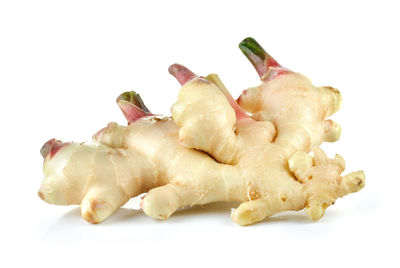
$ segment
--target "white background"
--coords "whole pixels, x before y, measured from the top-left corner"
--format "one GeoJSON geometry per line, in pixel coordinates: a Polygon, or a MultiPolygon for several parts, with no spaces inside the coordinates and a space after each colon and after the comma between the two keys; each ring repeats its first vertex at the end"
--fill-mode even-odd
{"type": "Polygon", "coordinates": [[[400,238],[398,224],[399,160],[399,75],[400,71],[399,10],[395,1],[314,1],[180,1],[0,1],[0,38],[1,194],[0,267],[15,267],[19,265],[45,267],[116,267],[161,266],[230,267],[234,266],[281,267],[326,267],[378,265],[382,267],[399,267],[398,246],[400,238]],[[343,96],[343,108],[333,118],[342,125],[342,138],[338,143],[322,145],[331,156],[338,152],[346,159],[347,171],[363,169],[366,175],[366,186],[362,191],[339,200],[319,222],[314,223],[308,220],[304,212],[281,214],[253,226],[239,228],[229,217],[231,204],[217,204],[176,213],[168,221],[157,221],[147,217],[140,211],[131,210],[135,204],[129,203],[101,225],[91,225],[80,217],[79,208],[52,206],[41,201],[37,194],[42,177],[40,148],[44,142],[53,137],[67,141],[90,141],[92,134],[112,120],[124,125],[124,119],[114,100],[124,90],[137,90],[153,113],[168,114],[180,87],[167,71],[169,64],[180,62],[202,76],[216,71],[236,98],[243,89],[259,84],[257,74],[238,48],[238,43],[247,36],[255,37],[281,64],[310,77],[316,85],[328,85],[338,88],[343,96]]]}

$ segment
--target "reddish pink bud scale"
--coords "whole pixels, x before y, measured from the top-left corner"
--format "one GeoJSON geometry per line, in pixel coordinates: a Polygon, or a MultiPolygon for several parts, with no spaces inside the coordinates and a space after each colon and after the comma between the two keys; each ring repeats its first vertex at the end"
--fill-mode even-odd
{"type": "Polygon", "coordinates": [[[282,67],[274,58],[270,57],[268,57],[265,66],[266,64],[266,70],[269,70],[270,67],[282,67]]]}
{"type": "Polygon", "coordinates": [[[54,144],[50,152],[50,158],[54,157],[55,154],[61,149],[69,144],[70,143],[60,143],[62,144],[57,143],[55,144],[54,144]]]}
{"type": "Polygon", "coordinates": [[[101,129],[93,135],[93,140],[98,141],[102,138],[101,137],[106,129],[108,128],[106,127],[105,127],[101,129]]]}
{"type": "Polygon", "coordinates": [[[62,142],[62,141],[54,139],[50,139],[50,140],[46,142],[43,146],[40,151],[43,158],[46,158],[50,153],[50,158],[54,157],[59,150],[66,146],[70,144],[69,142],[65,143],[62,142]]]}
{"type": "Polygon", "coordinates": [[[247,119],[251,119],[251,118],[238,104],[228,92],[227,93],[223,92],[232,108],[234,109],[236,116],[237,120],[247,119]]]}
{"type": "Polygon", "coordinates": [[[179,64],[174,64],[170,66],[168,70],[170,74],[174,76],[182,86],[184,85],[191,80],[197,77],[198,76],[184,66],[179,64]]]}
{"type": "Polygon", "coordinates": [[[282,75],[287,74],[293,73],[293,72],[285,68],[279,67],[275,67],[277,68],[270,68],[268,72],[262,79],[264,81],[269,81],[274,79],[282,75]]]}
{"type": "Polygon", "coordinates": [[[152,115],[151,113],[147,113],[142,110],[135,105],[126,101],[119,101],[118,104],[129,124],[143,117],[152,115]]]}

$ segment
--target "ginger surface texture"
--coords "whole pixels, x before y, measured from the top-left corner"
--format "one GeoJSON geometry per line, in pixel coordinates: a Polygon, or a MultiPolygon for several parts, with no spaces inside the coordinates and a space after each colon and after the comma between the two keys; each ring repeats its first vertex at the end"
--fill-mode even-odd
{"type": "Polygon", "coordinates": [[[341,130],[338,124],[327,118],[340,109],[342,100],[339,91],[331,87],[315,87],[307,77],[283,67],[274,59],[252,38],[247,38],[240,43],[239,47],[255,68],[261,79],[261,85],[243,91],[238,99],[234,100],[217,75],[198,76],[182,65],[174,64],[168,70],[182,86],[177,101],[171,108],[172,117],[153,116],[136,92],[126,92],[117,97],[117,102],[128,122],[126,126],[110,123],[93,136],[93,144],[69,142],[65,143],[52,138],[42,148],[44,177],[39,192],[40,198],[49,203],[60,205],[80,205],[83,218],[92,223],[99,223],[111,215],[131,198],[147,192],[140,205],[146,215],[158,219],[167,219],[180,208],[220,201],[242,202],[231,214],[232,219],[241,226],[259,222],[279,212],[305,210],[310,219],[317,220],[323,216],[326,209],[339,198],[362,189],[365,183],[364,174],[361,170],[344,175],[345,161],[339,154],[331,160],[319,146],[323,142],[333,142],[339,139],[341,130]]]}

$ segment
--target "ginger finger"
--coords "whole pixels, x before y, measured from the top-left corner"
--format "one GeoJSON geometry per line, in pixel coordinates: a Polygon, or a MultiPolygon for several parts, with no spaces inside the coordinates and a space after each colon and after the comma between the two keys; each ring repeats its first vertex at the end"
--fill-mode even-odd
{"type": "MultiPolygon", "coordinates": [[[[222,163],[235,163],[238,151],[238,145],[237,138],[234,132],[234,127],[236,123],[236,119],[235,112],[222,92],[217,86],[205,79],[197,77],[190,79],[186,79],[187,83],[183,85],[178,97],[178,101],[173,105],[171,111],[174,122],[180,127],[179,134],[180,141],[185,147],[198,149],[206,152],[213,156],[216,160],[222,163]]],[[[189,72],[180,65],[180,69],[174,73],[179,79],[181,72],[189,72]]]]}
{"type": "Polygon", "coordinates": [[[263,199],[252,200],[244,202],[236,209],[232,211],[231,217],[236,223],[243,226],[253,224],[282,211],[296,211],[300,210],[304,208],[304,200],[302,196],[291,196],[290,198],[286,195],[275,195],[267,197],[263,199]]]}
{"type": "Polygon", "coordinates": [[[153,181],[152,177],[151,166],[142,155],[129,151],[125,151],[121,149],[115,149],[105,146],[88,145],[83,143],[62,143],[58,140],[56,146],[50,147],[52,142],[46,143],[41,153],[46,153],[43,168],[45,177],[42,183],[38,195],[45,201],[52,204],[63,205],[81,205],[82,216],[87,220],[94,223],[101,222],[132,197],[147,190],[152,185],[144,182],[144,180],[153,181]]]}
{"type": "Polygon", "coordinates": [[[365,175],[363,171],[358,171],[347,174],[343,178],[342,176],[341,184],[345,189],[345,191],[343,191],[343,196],[350,193],[354,193],[360,191],[365,185],[365,175]]]}
{"type": "Polygon", "coordinates": [[[197,197],[193,192],[183,185],[169,183],[169,184],[152,189],[144,198],[142,202],[141,206],[143,210],[146,215],[156,219],[166,219],[178,209],[187,205],[192,204],[197,197]]]}
{"type": "Polygon", "coordinates": [[[118,209],[122,206],[129,200],[118,188],[112,189],[102,189],[94,188],[87,192],[80,205],[82,217],[87,221],[91,223],[99,223],[103,221],[111,215],[118,209]]]}
{"type": "Polygon", "coordinates": [[[324,141],[336,141],[340,136],[340,126],[330,121],[324,121],[325,117],[330,116],[340,109],[341,105],[341,96],[338,90],[331,87],[316,87],[311,84],[310,80],[301,74],[290,71],[279,64],[252,38],[246,38],[240,45],[241,50],[253,65],[260,76],[262,83],[259,87],[253,87],[243,91],[237,101],[240,106],[246,110],[253,113],[253,118],[260,120],[270,120],[276,127],[278,132],[282,134],[282,144],[290,143],[297,150],[308,152],[314,146],[318,146],[324,141]],[[299,136],[303,136],[303,142],[299,142],[299,136]]]}
{"type": "Polygon", "coordinates": [[[241,203],[239,207],[232,211],[231,216],[232,220],[238,224],[244,226],[252,224],[259,222],[263,220],[267,217],[275,213],[268,211],[268,203],[266,200],[259,199],[241,203]]]}

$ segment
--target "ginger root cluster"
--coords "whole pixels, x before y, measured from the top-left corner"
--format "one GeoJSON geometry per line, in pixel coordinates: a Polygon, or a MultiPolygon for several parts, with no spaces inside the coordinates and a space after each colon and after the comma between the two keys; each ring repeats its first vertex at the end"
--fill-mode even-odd
{"type": "Polygon", "coordinates": [[[172,117],[165,117],[152,114],[136,92],[126,92],[117,97],[117,102],[128,122],[126,126],[110,123],[93,136],[93,144],[72,142],[66,143],[53,139],[49,140],[41,150],[44,160],[44,177],[38,195],[48,203],[60,205],[80,205],[83,218],[92,223],[102,222],[131,198],[147,192],[140,205],[145,214],[156,219],[166,219],[180,208],[220,201],[238,201],[242,203],[231,214],[232,220],[241,225],[253,224],[282,211],[299,211],[304,209],[312,220],[319,220],[327,209],[339,198],[362,189],[365,183],[364,172],[358,171],[343,175],[346,161],[338,154],[331,160],[319,146],[323,142],[333,142],[339,139],[341,130],[338,124],[327,118],[340,109],[342,99],[339,91],[331,87],[315,87],[307,77],[283,67],[274,59],[252,38],[246,38],[238,46],[254,66],[261,79],[261,85],[243,91],[238,99],[234,100],[217,75],[198,76],[182,65],[174,64],[168,69],[182,86],[177,101],[171,108],[172,117]]]}

